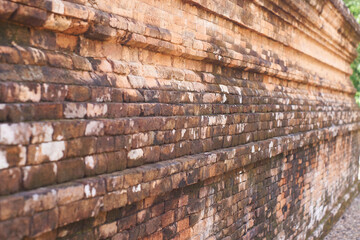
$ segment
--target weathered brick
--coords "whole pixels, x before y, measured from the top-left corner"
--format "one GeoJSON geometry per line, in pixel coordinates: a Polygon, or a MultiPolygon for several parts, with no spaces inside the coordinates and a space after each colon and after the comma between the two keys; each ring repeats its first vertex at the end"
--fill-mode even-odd
{"type": "Polygon", "coordinates": [[[47,163],[49,164],[44,164],[40,165],[23,167],[22,170],[23,174],[23,184],[25,189],[31,189],[43,186],[54,184],[56,181],[57,167],[55,163],[47,163]]]}
{"type": "Polygon", "coordinates": [[[66,100],[71,101],[77,101],[81,102],[89,100],[91,96],[91,91],[88,87],[82,86],[68,86],[67,97],[66,95],[66,100]]]}
{"type": "Polygon", "coordinates": [[[111,1],[97,0],[95,5],[86,0],[0,1],[0,65],[0,181],[7,184],[0,184],[0,238],[73,239],[192,239],[313,238],[323,230],[314,231],[326,218],[332,219],[338,210],[330,206],[342,206],[348,197],[356,194],[358,152],[359,113],[353,97],[355,92],[348,77],[351,73],[349,66],[355,55],[360,29],[337,1],[330,0],[296,1],[194,1],[111,1]],[[288,20],[288,15],[296,16],[296,22],[288,20]],[[338,21],[328,22],[334,15],[338,21]]]}
{"type": "Polygon", "coordinates": [[[12,18],[12,20],[13,20],[20,23],[27,24],[37,27],[42,26],[45,22],[47,18],[47,12],[43,10],[23,5],[18,5],[18,8],[15,14],[12,18]]]}
{"type": "Polygon", "coordinates": [[[99,234],[101,239],[109,238],[117,233],[117,223],[115,222],[111,223],[110,223],[100,226],[99,229],[99,234]]]}
{"type": "Polygon", "coordinates": [[[15,3],[9,2],[2,0],[0,3],[0,18],[5,19],[11,18],[9,17],[18,9],[18,5],[15,3]]]}
{"type": "Polygon", "coordinates": [[[119,191],[113,192],[109,194],[107,194],[104,198],[104,208],[106,211],[125,206],[127,202],[127,194],[126,190],[121,190],[119,191]]]}
{"type": "Polygon", "coordinates": [[[56,54],[48,53],[47,55],[48,61],[50,66],[66,68],[72,69],[73,67],[73,63],[71,57],[63,54],[56,54]]]}
{"type": "Polygon", "coordinates": [[[54,229],[57,227],[58,215],[58,211],[55,207],[55,209],[38,213],[32,216],[30,227],[30,234],[31,236],[35,236],[40,234],[54,229]]]}
{"type": "Polygon", "coordinates": [[[57,165],[57,182],[59,182],[59,183],[81,178],[85,175],[85,168],[84,159],[80,158],[76,158],[76,159],[67,160],[58,162],[57,165]]]}
{"type": "Polygon", "coordinates": [[[7,184],[1,184],[0,187],[0,194],[2,195],[6,195],[15,192],[19,191],[21,187],[21,172],[19,168],[12,168],[8,169],[5,169],[0,171],[0,181],[7,184]]]}
{"type": "Polygon", "coordinates": [[[29,235],[29,227],[30,223],[29,218],[22,217],[24,218],[18,218],[11,220],[0,222],[0,238],[3,239],[20,239],[24,237],[29,235]]]}
{"type": "Polygon", "coordinates": [[[102,199],[100,198],[92,198],[90,199],[82,200],[59,207],[59,218],[58,222],[59,226],[63,226],[70,223],[95,216],[99,211],[101,204],[102,199]]]}

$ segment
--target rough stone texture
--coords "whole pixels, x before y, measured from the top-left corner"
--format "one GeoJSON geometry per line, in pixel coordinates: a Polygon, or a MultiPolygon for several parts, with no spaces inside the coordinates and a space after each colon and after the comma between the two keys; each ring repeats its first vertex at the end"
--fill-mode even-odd
{"type": "Polygon", "coordinates": [[[261,0],[245,1],[223,0],[45,0],[0,0],[0,239],[272,239],[313,239],[323,237],[331,220],[338,214],[349,198],[357,193],[360,145],[360,111],[353,98],[355,90],[349,79],[351,72],[350,64],[356,55],[356,47],[360,39],[360,30],[339,0],[261,0]]]}

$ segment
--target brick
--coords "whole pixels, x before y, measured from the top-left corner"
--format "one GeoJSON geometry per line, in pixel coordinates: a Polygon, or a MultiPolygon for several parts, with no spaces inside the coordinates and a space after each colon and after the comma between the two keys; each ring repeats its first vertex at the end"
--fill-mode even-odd
{"type": "Polygon", "coordinates": [[[127,63],[125,62],[111,59],[110,61],[109,61],[112,66],[113,69],[115,73],[123,74],[124,75],[128,75],[130,73],[130,69],[127,63]]]}
{"type": "Polygon", "coordinates": [[[76,138],[80,137],[85,135],[86,126],[86,122],[82,121],[61,121],[63,122],[58,122],[54,123],[54,131],[53,136],[54,140],[60,140],[76,138]]]}
{"type": "Polygon", "coordinates": [[[161,219],[162,228],[163,228],[173,223],[174,221],[174,211],[173,210],[165,212],[165,214],[163,214],[161,218],[162,220],[161,219]]]}
{"type": "Polygon", "coordinates": [[[19,191],[21,186],[21,172],[19,168],[12,168],[10,169],[0,170],[0,181],[7,184],[1,184],[0,189],[0,195],[6,195],[15,192],[19,191]]]}
{"type": "Polygon", "coordinates": [[[151,217],[156,217],[162,214],[163,212],[164,214],[164,203],[159,203],[161,204],[158,204],[152,207],[151,210],[151,217]]]}
{"type": "Polygon", "coordinates": [[[85,174],[86,176],[90,176],[104,173],[107,171],[108,155],[106,154],[101,154],[97,155],[87,156],[85,158],[85,174]]]}
{"type": "Polygon", "coordinates": [[[111,175],[106,178],[106,190],[109,192],[111,192],[115,190],[119,190],[123,188],[124,184],[124,175],[120,175],[115,173],[111,175]]]}
{"type": "Polygon", "coordinates": [[[129,188],[128,191],[128,202],[130,203],[137,202],[149,196],[150,184],[148,183],[142,183],[129,188]]]}
{"type": "Polygon", "coordinates": [[[59,207],[59,223],[58,221],[59,226],[63,226],[70,223],[74,222],[91,217],[96,216],[99,211],[101,203],[101,199],[99,198],[94,198],[90,199],[82,200],[72,203],[59,207]]]}
{"type": "Polygon", "coordinates": [[[157,218],[153,218],[146,223],[146,234],[148,234],[148,235],[153,233],[157,231],[159,228],[161,224],[161,217],[155,217],[157,218]]]}
{"type": "Polygon", "coordinates": [[[58,215],[58,211],[55,207],[55,209],[39,213],[34,215],[31,220],[30,230],[30,234],[31,236],[35,236],[45,232],[50,231],[56,228],[57,227],[58,215]]]}
{"type": "Polygon", "coordinates": [[[77,184],[71,183],[67,185],[64,185],[61,187],[57,189],[57,200],[58,204],[63,205],[82,199],[84,195],[84,186],[81,184],[77,184]]]}
{"type": "Polygon", "coordinates": [[[96,152],[96,138],[90,137],[86,137],[84,138],[78,138],[67,142],[67,157],[74,157],[90,155],[96,152]]]}
{"type": "Polygon", "coordinates": [[[96,25],[92,25],[86,33],[86,37],[91,38],[89,39],[103,40],[107,40],[111,38],[116,36],[116,30],[108,26],[96,25]]]}
{"type": "Polygon", "coordinates": [[[67,86],[51,84],[43,84],[41,90],[41,100],[44,101],[51,101],[55,102],[60,101],[64,101],[68,91],[67,86]]]}
{"type": "Polygon", "coordinates": [[[49,164],[44,164],[35,166],[31,166],[23,167],[22,170],[24,188],[27,189],[31,189],[39,187],[53,184],[56,182],[56,178],[57,170],[56,164],[52,163],[47,163],[49,164]]]}
{"type": "Polygon", "coordinates": [[[86,9],[87,8],[81,5],[85,3],[79,2],[79,4],[73,4],[68,2],[64,2],[64,13],[67,17],[68,16],[79,18],[85,20],[87,20],[89,16],[88,10],[86,9]]]}
{"type": "Polygon", "coordinates": [[[57,170],[58,171],[57,178],[57,182],[59,183],[81,178],[85,175],[85,167],[84,160],[81,158],[78,158],[74,159],[57,162],[57,170]]]}
{"type": "Polygon", "coordinates": [[[114,137],[111,137],[105,136],[103,137],[98,137],[97,139],[96,148],[97,152],[109,152],[114,151],[115,147],[115,141],[114,137]]]}
{"type": "MultiPolygon", "coordinates": [[[[20,56],[16,49],[11,47],[3,46],[1,46],[0,49],[0,61],[3,62],[8,63],[12,64],[11,63],[15,64],[20,62],[20,56]]],[[[1,17],[1,12],[0,14],[0,19],[1,17]]]]}
{"type": "Polygon", "coordinates": [[[61,54],[57,54],[47,53],[47,55],[48,61],[50,66],[64,68],[72,69],[73,67],[72,58],[66,55],[61,54]]]}
{"type": "Polygon", "coordinates": [[[29,218],[17,218],[13,220],[11,220],[0,222],[0,238],[3,239],[20,239],[26,236],[28,236],[29,232],[29,227],[30,223],[29,218]]]}
{"type": "Polygon", "coordinates": [[[1,1],[0,4],[0,18],[5,19],[11,18],[9,17],[18,9],[18,5],[15,3],[5,1],[1,1]]]}
{"type": "Polygon", "coordinates": [[[82,179],[77,181],[80,182],[84,184],[84,189],[85,197],[88,198],[92,198],[97,196],[101,196],[105,194],[106,187],[105,185],[105,181],[101,178],[92,178],[88,179],[82,179]]]}
{"type": "Polygon", "coordinates": [[[100,226],[99,229],[99,234],[101,239],[109,238],[117,233],[117,223],[115,222],[111,223],[110,223],[100,226]]]}
{"type": "Polygon", "coordinates": [[[148,209],[144,209],[146,210],[143,210],[137,213],[137,224],[141,223],[148,220],[149,219],[150,219],[151,214],[149,210],[148,209]]]}
{"type": "MultiPolygon", "coordinates": [[[[57,33],[56,36],[56,43],[57,49],[65,51],[75,52],[78,42],[78,38],[75,36],[59,33],[57,33]]],[[[75,67],[76,67],[74,60],[74,58],[72,55],[72,61],[75,67]]]]}
{"type": "Polygon", "coordinates": [[[13,218],[20,215],[22,210],[22,208],[24,205],[24,197],[22,196],[13,196],[11,197],[2,199],[1,201],[0,199],[0,220],[3,221],[8,219],[13,218]]]}
{"type": "Polygon", "coordinates": [[[125,169],[127,164],[126,161],[126,152],[124,151],[118,151],[120,152],[110,153],[108,154],[107,165],[107,172],[113,172],[125,169]]]}
{"type": "Polygon", "coordinates": [[[177,222],[177,231],[180,232],[188,228],[189,228],[189,218],[187,218],[189,217],[185,218],[177,222]]]}
{"type": "Polygon", "coordinates": [[[1,164],[0,169],[4,169],[10,167],[18,166],[22,166],[25,165],[26,159],[26,148],[20,145],[21,146],[12,146],[4,148],[0,148],[0,162],[1,164]]]}
{"type": "Polygon", "coordinates": [[[61,104],[57,104],[45,103],[43,104],[42,104],[34,106],[34,114],[33,119],[36,120],[45,120],[58,119],[62,119],[63,117],[63,105],[61,104]]]}
{"type": "Polygon", "coordinates": [[[24,204],[21,209],[21,213],[27,216],[29,215],[33,215],[35,213],[44,211],[52,209],[54,209],[56,205],[56,193],[50,189],[46,188],[41,188],[36,190],[23,193],[24,200],[24,204]]]}
{"type": "Polygon", "coordinates": [[[113,236],[112,240],[128,240],[129,238],[129,233],[126,231],[119,233],[113,236]]]}
{"type": "Polygon", "coordinates": [[[28,24],[35,27],[38,27],[43,26],[47,18],[47,14],[46,11],[39,9],[23,5],[18,5],[18,8],[15,14],[12,18],[14,21],[25,24],[28,24]]]}
{"type": "Polygon", "coordinates": [[[80,56],[74,55],[73,54],[72,59],[74,66],[74,68],[81,70],[90,71],[92,70],[92,66],[88,59],[80,56]]]}
{"type": "Polygon", "coordinates": [[[88,87],[82,86],[68,86],[68,88],[67,95],[65,99],[69,101],[79,102],[83,102],[89,100],[91,97],[91,91],[88,87]]]}
{"type": "Polygon", "coordinates": [[[107,194],[104,198],[104,208],[106,211],[125,206],[127,202],[127,194],[126,190],[118,190],[120,191],[113,192],[109,194],[107,194]]]}
{"type": "Polygon", "coordinates": [[[27,160],[28,164],[37,164],[50,161],[57,161],[65,157],[65,152],[66,146],[64,141],[57,141],[55,142],[51,142],[43,143],[36,145],[30,145],[28,148],[27,160]]]}
{"type": "Polygon", "coordinates": [[[31,33],[30,43],[34,46],[46,49],[56,49],[56,34],[52,32],[48,32],[36,30],[32,30],[31,33]]]}

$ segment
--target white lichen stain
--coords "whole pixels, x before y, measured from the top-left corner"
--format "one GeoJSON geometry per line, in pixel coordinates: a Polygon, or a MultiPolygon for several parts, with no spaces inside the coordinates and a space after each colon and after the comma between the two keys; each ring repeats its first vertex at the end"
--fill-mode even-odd
{"type": "Polygon", "coordinates": [[[194,94],[190,93],[188,95],[190,102],[194,102],[194,94]]]}
{"type": "Polygon", "coordinates": [[[89,156],[85,157],[85,162],[86,166],[87,166],[92,169],[94,169],[95,165],[95,162],[93,156],[89,156]]]}
{"type": "Polygon", "coordinates": [[[96,117],[105,115],[106,114],[108,110],[107,105],[101,104],[88,104],[87,107],[87,112],[88,116],[92,117],[96,117]]]}
{"type": "Polygon", "coordinates": [[[86,109],[83,105],[72,103],[68,103],[65,108],[64,115],[67,118],[83,118],[86,114],[87,110],[86,109]]]}
{"type": "Polygon", "coordinates": [[[4,151],[0,151],[0,169],[4,169],[9,167],[9,165],[7,161],[6,152],[4,151]]]}
{"type": "Polygon", "coordinates": [[[137,149],[129,151],[128,155],[128,159],[129,158],[132,160],[136,160],[142,157],[143,155],[143,150],[141,149],[137,149]]]}
{"type": "Polygon", "coordinates": [[[96,189],[89,186],[91,185],[88,184],[84,186],[86,187],[84,189],[85,193],[85,196],[88,197],[95,197],[96,195],[96,189]]]}
{"type": "Polygon", "coordinates": [[[39,195],[38,194],[34,194],[33,196],[32,194],[32,198],[35,202],[36,201],[39,199],[39,195]]]}
{"type": "Polygon", "coordinates": [[[29,172],[31,167],[24,167],[23,170],[23,180],[26,181],[28,177],[28,172],[29,172]]]}
{"type": "Polygon", "coordinates": [[[21,102],[31,101],[34,102],[39,102],[41,98],[41,88],[39,84],[35,89],[31,90],[29,87],[22,85],[21,84],[19,89],[18,96],[18,97],[21,102]]]}
{"type": "Polygon", "coordinates": [[[209,125],[215,125],[216,124],[216,120],[217,120],[216,116],[210,116],[209,119],[209,125]]]}
{"type": "Polygon", "coordinates": [[[181,132],[181,138],[183,138],[186,132],[186,129],[182,129],[181,132]]]}
{"type": "Polygon", "coordinates": [[[225,103],[227,100],[227,98],[225,94],[223,96],[222,94],[222,99],[221,103],[225,103]]]}
{"type": "Polygon", "coordinates": [[[31,133],[30,124],[21,123],[19,124],[0,124],[0,144],[14,145],[17,144],[25,144],[29,141],[31,133]]]}
{"type": "Polygon", "coordinates": [[[255,151],[255,146],[253,144],[251,151],[253,154],[255,151]]]}
{"type": "Polygon", "coordinates": [[[53,132],[54,132],[53,128],[51,124],[35,123],[32,126],[31,130],[32,134],[32,138],[31,141],[32,143],[47,142],[52,140],[53,132]]]}
{"type": "Polygon", "coordinates": [[[61,141],[57,142],[42,143],[39,147],[38,150],[40,151],[37,153],[45,156],[47,156],[50,161],[56,161],[60,159],[64,156],[65,146],[65,142],[61,141]]]}
{"type": "Polygon", "coordinates": [[[138,186],[133,186],[132,188],[132,192],[140,192],[141,190],[141,184],[136,185],[138,186]]]}
{"type": "Polygon", "coordinates": [[[52,3],[52,12],[60,14],[64,14],[64,5],[61,0],[53,0],[52,3]]]}
{"type": "Polygon", "coordinates": [[[53,171],[56,176],[57,173],[57,165],[55,164],[53,164],[53,171]]]}
{"type": "Polygon", "coordinates": [[[228,87],[224,85],[220,84],[219,86],[222,92],[229,93],[228,87]]]}
{"type": "Polygon", "coordinates": [[[97,135],[102,131],[104,127],[104,123],[99,121],[92,121],[88,123],[86,127],[85,134],[86,136],[93,135],[97,135]]]}
{"type": "Polygon", "coordinates": [[[20,147],[20,151],[19,155],[20,161],[18,163],[19,166],[24,166],[26,162],[26,147],[22,146],[18,146],[20,147]]]}

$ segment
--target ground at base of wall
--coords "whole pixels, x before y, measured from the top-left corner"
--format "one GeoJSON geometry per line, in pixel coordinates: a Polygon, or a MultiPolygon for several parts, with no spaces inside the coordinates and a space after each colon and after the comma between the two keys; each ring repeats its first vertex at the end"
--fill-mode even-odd
{"type": "Polygon", "coordinates": [[[347,240],[360,240],[360,193],[353,201],[351,204],[335,225],[333,227],[329,233],[324,239],[327,240],[336,240],[340,239],[347,240]]]}

